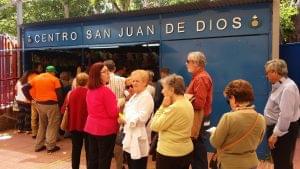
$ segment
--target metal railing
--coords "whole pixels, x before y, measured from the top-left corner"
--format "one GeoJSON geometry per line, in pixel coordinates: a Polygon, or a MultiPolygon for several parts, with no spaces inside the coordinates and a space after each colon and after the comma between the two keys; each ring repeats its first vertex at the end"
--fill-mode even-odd
{"type": "Polygon", "coordinates": [[[15,85],[18,78],[17,57],[17,51],[16,49],[18,48],[17,41],[15,38],[5,35],[1,35],[0,33],[0,109],[4,109],[9,108],[12,106],[15,95],[15,85]]]}

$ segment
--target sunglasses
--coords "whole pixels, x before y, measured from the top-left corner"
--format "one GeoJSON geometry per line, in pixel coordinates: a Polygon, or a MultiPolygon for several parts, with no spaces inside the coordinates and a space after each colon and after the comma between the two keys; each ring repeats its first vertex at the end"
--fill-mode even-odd
{"type": "Polygon", "coordinates": [[[132,88],[133,88],[133,85],[128,85],[124,87],[127,89],[132,88]]]}
{"type": "Polygon", "coordinates": [[[226,102],[229,106],[230,104],[230,99],[229,101],[230,97],[225,97],[226,102]]]}
{"type": "Polygon", "coordinates": [[[187,65],[188,64],[193,63],[195,62],[192,60],[186,60],[187,65]]]}

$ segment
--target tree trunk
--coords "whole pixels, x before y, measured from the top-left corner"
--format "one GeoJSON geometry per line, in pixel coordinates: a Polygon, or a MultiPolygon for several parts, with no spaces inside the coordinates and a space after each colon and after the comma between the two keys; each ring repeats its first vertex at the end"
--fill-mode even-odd
{"type": "Polygon", "coordinates": [[[62,0],[59,2],[61,2],[64,8],[64,18],[69,18],[70,9],[69,8],[69,4],[68,0],[62,0]]]}

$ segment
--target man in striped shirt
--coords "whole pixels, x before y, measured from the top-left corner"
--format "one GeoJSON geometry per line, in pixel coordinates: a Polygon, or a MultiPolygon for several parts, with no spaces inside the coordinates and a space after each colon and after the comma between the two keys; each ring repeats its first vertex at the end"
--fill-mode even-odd
{"type": "Polygon", "coordinates": [[[109,82],[108,87],[114,92],[118,99],[126,97],[124,96],[125,84],[125,78],[119,76],[114,73],[116,69],[115,64],[113,60],[108,60],[104,61],[104,63],[108,68],[110,72],[110,78],[109,82]]]}

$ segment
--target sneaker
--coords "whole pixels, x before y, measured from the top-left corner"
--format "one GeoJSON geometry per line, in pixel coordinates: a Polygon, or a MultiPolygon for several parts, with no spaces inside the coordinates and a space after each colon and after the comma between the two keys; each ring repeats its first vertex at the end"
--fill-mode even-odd
{"type": "Polygon", "coordinates": [[[41,148],[35,149],[35,152],[39,152],[45,150],[46,148],[46,146],[42,146],[41,148]]]}
{"type": "Polygon", "coordinates": [[[22,130],[17,130],[17,133],[24,133],[24,131],[22,130]]]}
{"type": "Polygon", "coordinates": [[[31,134],[31,131],[28,130],[24,132],[27,134],[31,134]]]}
{"type": "Polygon", "coordinates": [[[57,151],[61,149],[60,148],[59,146],[55,146],[53,149],[49,150],[47,150],[47,153],[52,153],[57,151]]]}

